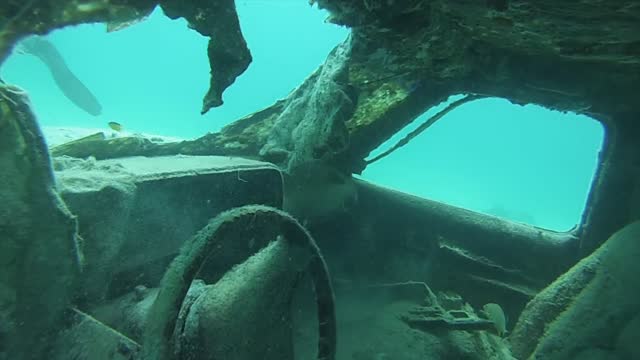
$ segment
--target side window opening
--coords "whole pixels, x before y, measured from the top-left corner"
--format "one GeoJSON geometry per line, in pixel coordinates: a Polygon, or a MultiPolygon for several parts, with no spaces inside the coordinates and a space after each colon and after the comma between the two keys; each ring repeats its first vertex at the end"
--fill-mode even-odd
{"type": "MultiPolygon", "coordinates": [[[[603,144],[604,128],[599,122],[587,116],[550,110],[536,105],[519,106],[498,98],[486,98],[467,103],[453,110],[405,146],[367,167],[362,176],[365,180],[408,193],[479,212],[555,231],[567,231],[579,224],[596,170],[598,154],[603,144]]],[[[373,152],[371,158],[392,146],[431,116],[449,104],[445,103],[428,111],[373,152]]]]}

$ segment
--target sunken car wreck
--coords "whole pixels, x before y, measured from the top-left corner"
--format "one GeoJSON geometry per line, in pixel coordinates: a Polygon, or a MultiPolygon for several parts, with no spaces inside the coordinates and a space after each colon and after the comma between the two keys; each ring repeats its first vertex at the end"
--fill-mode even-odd
{"type": "MultiPolygon", "coordinates": [[[[11,84],[0,84],[0,359],[617,359],[640,359],[637,336],[640,332],[640,171],[639,110],[640,78],[640,1],[587,1],[576,3],[549,1],[312,0],[331,14],[328,21],[350,28],[351,34],[289,97],[196,140],[160,144],[140,138],[92,136],[47,149],[26,92],[11,84]],[[482,97],[500,97],[517,104],[537,104],[557,110],[586,114],[603,123],[607,134],[582,222],[570,232],[554,232],[407,195],[352,178],[366,168],[370,152],[425,111],[458,93],[465,96],[428,121],[433,122],[453,107],[482,97]]],[[[0,62],[23,37],[74,24],[93,22],[126,23],[143,17],[159,5],[170,18],[184,17],[195,31],[210,38],[208,50],[212,78],[201,111],[222,105],[222,93],[251,65],[251,54],[240,30],[234,0],[198,1],[148,0],[22,1],[5,0],[0,11],[0,62]]]]}

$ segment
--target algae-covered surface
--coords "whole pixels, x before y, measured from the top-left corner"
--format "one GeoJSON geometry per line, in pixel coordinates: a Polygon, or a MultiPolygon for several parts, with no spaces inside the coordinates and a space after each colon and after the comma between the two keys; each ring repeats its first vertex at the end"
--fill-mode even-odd
{"type": "Polygon", "coordinates": [[[586,0],[574,3],[553,1],[381,0],[156,0],[5,0],[0,11],[0,360],[9,359],[256,359],[380,360],[389,359],[632,359],[638,356],[634,335],[639,324],[637,247],[640,188],[640,155],[637,95],[640,91],[640,1],[586,0]],[[371,184],[373,173],[389,187],[371,184]],[[504,115],[508,105],[523,111],[504,115]]]}

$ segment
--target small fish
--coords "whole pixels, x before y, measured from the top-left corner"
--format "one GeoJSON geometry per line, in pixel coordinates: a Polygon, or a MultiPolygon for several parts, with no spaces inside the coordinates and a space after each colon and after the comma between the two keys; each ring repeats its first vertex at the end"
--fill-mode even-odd
{"type": "Polygon", "coordinates": [[[121,132],[123,128],[123,126],[119,123],[111,121],[112,122],[108,122],[108,126],[113,130],[119,132],[121,132]]]}
{"type": "Polygon", "coordinates": [[[500,305],[493,303],[488,303],[483,306],[483,310],[488,319],[493,322],[497,332],[500,337],[503,337],[506,333],[506,317],[504,312],[500,305]]]}

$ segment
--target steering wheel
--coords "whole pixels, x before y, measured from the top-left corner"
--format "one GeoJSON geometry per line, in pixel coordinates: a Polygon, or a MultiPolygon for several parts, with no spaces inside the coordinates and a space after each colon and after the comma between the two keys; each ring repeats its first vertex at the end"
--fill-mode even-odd
{"type": "Polygon", "coordinates": [[[296,220],[290,215],[283,211],[272,207],[260,205],[248,205],[225,211],[214,218],[194,236],[183,244],[182,248],[165,273],[161,282],[160,290],[148,314],[143,339],[142,360],[173,360],[175,347],[173,334],[180,310],[190,285],[204,264],[214,252],[227,250],[225,245],[229,245],[239,260],[245,260],[268,244],[268,236],[260,236],[258,247],[252,242],[236,242],[232,244],[225,244],[225,239],[236,239],[238,233],[255,228],[259,224],[266,224],[287,241],[310,250],[312,255],[309,265],[309,272],[316,294],[319,335],[317,360],[335,360],[336,350],[336,321],[334,295],[327,267],[318,247],[309,232],[296,220]]]}

